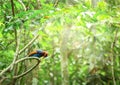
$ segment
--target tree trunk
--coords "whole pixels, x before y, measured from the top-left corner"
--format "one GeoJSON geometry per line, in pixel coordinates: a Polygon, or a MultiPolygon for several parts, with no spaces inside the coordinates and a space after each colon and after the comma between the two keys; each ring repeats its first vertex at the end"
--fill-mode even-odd
{"type": "Polygon", "coordinates": [[[65,29],[67,30],[64,30],[62,37],[61,50],[61,69],[62,81],[62,85],[69,85],[69,80],[68,67],[68,60],[67,47],[68,37],[69,31],[68,33],[69,29],[65,29]]]}

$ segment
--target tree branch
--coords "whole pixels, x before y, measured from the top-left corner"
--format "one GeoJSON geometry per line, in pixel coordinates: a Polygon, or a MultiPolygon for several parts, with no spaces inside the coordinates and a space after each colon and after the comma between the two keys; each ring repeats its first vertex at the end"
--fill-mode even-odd
{"type": "Polygon", "coordinates": [[[58,7],[57,6],[59,2],[59,0],[56,0],[54,4],[54,7],[58,7]]]}
{"type": "Polygon", "coordinates": [[[11,0],[12,12],[13,18],[15,16],[14,7],[14,5],[13,0],[11,0]]]}
{"type": "MultiPolygon", "coordinates": [[[[28,48],[39,36],[40,35],[38,35],[34,37],[24,48],[20,50],[18,54],[22,54],[20,53],[24,52],[24,50],[28,48]]],[[[8,66],[8,67],[4,69],[0,72],[0,76],[1,76],[6,72],[9,70],[10,70],[11,67],[13,63],[8,66]]]]}
{"type": "Polygon", "coordinates": [[[23,6],[24,11],[26,11],[26,7],[22,1],[20,0],[17,1],[23,6]]]}
{"type": "Polygon", "coordinates": [[[26,58],[22,58],[15,62],[15,64],[20,63],[18,62],[22,62],[29,59],[36,59],[38,61],[37,64],[32,67],[28,70],[21,74],[13,77],[15,79],[17,79],[25,75],[31,71],[36,67],[38,66],[40,62],[39,58],[31,57],[24,57],[26,58]]]}
{"type": "Polygon", "coordinates": [[[111,46],[111,50],[112,56],[111,54],[112,65],[111,69],[112,73],[112,78],[114,85],[116,85],[115,77],[114,68],[114,59],[115,61],[114,56],[114,48],[117,40],[118,28],[115,32],[114,39],[111,46]]]}
{"type": "Polygon", "coordinates": [[[39,36],[40,35],[38,35],[34,37],[24,48],[20,50],[18,54],[19,54],[19,55],[23,52],[35,41],[39,36]]]}

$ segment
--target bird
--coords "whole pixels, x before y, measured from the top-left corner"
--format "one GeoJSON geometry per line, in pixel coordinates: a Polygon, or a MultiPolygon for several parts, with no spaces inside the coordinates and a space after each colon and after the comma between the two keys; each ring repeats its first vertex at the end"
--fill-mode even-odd
{"type": "Polygon", "coordinates": [[[30,57],[38,57],[36,58],[47,57],[48,55],[49,54],[45,51],[39,50],[35,50],[31,52],[27,55],[30,57]]]}

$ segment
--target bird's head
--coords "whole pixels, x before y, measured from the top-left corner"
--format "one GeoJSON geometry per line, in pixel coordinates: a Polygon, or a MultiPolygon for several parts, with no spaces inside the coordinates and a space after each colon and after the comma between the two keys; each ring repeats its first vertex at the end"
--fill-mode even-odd
{"type": "Polygon", "coordinates": [[[43,57],[47,57],[48,55],[49,54],[45,51],[42,51],[43,55],[43,57]]]}

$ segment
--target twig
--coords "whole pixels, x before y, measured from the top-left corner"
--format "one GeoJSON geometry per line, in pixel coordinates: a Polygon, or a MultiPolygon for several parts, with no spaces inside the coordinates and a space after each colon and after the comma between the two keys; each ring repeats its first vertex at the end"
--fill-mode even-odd
{"type": "Polygon", "coordinates": [[[37,0],[37,9],[41,8],[42,5],[41,4],[40,0],[37,0]]]}
{"type": "Polygon", "coordinates": [[[114,68],[114,49],[117,39],[118,28],[115,33],[114,39],[112,44],[111,47],[112,57],[111,55],[112,63],[112,70],[111,68],[112,73],[112,77],[114,85],[116,85],[115,77],[114,68]]]}
{"type": "MultiPolygon", "coordinates": [[[[38,35],[34,37],[24,48],[20,50],[18,54],[20,54],[32,44],[39,36],[40,35],[38,35]]],[[[1,76],[6,72],[9,70],[10,70],[12,64],[10,64],[7,68],[3,69],[0,73],[0,77],[1,76]]]]}
{"type": "Polygon", "coordinates": [[[18,54],[19,54],[19,55],[31,45],[39,36],[40,35],[38,35],[34,37],[24,48],[20,50],[18,54]]]}
{"type": "Polygon", "coordinates": [[[0,81],[0,85],[1,85],[4,80],[8,78],[7,77],[3,77],[0,81]]]}
{"type": "Polygon", "coordinates": [[[26,58],[22,58],[15,62],[15,64],[16,64],[25,60],[32,59],[36,59],[38,61],[37,64],[32,67],[28,70],[21,74],[13,77],[15,79],[17,79],[25,75],[31,71],[36,67],[38,66],[40,62],[39,58],[31,57],[24,57],[26,58]]]}
{"type": "MultiPolygon", "coordinates": [[[[40,59],[35,57],[26,57],[22,58],[16,61],[15,64],[15,65],[26,60],[34,59],[37,60],[37,64],[30,68],[30,69],[19,75],[15,75],[13,78],[13,79],[17,79],[25,75],[31,71],[39,65],[40,61],[40,59]]],[[[5,77],[0,80],[0,85],[4,80],[8,77],[5,77]]]]}
{"type": "Polygon", "coordinates": [[[15,16],[14,7],[14,5],[13,0],[11,0],[12,11],[12,15],[15,16]]]}
{"type": "Polygon", "coordinates": [[[0,74],[0,77],[6,72],[9,70],[10,70],[11,66],[11,63],[7,68],[3,69],[0,74]]]}
{"type": "MultiPolygon", "coordinates": [[[[20,29],[20,32],[17,32],[17,30],[15,29],[16,30],[15,39],[16,39],[16,50],[14,57],[10,70],[13,70],[14,74],[13,74],[14,76],[17,75],[17,65],[15,65],[15,63],[18,60],[19,54],[18,53],[19,53],[19,48],[20,48],[20,38],[22,37],[20,35],[21,34],[21,29],[20,29]],[[19,34],[18,33],[19,33],[19,34]]],[[[13,82],[13,84],[12,85],[15,85],[16,79],[13,79],[12,83],[13,82]]]]}
{"type": "Polygon", "coordinates": [[[20,44],[20,37],[21,31],[20,33],[17,37],[17,31],[16,33],[16,52],[15,53],[13,62],[11,66],[11,71],[13,69],[15,61],[18,59],[18,56],[20,44]]]}
{"type": "Polygon", "coordinates": [[[54,4],[54,7],[58,7],[57,6],[59,2],[59,0],[56,0],[54,4]]]}
{"type": "Polygon", "coordinates": [[[20,0],[17,1],[23,6],[24,11],[26,11],[26,7],[22,1],[20,0]]]}
{"type": "MultiPolygon", "coordinates": [[[[17,32],[16,28],[14,28],[15,40],[16,46],[16,50],[13,61],[11,65],[11,70],[13,68],[14,64],[18,57],[19,48],[20,40],[20,36],[19,38],[17,32]]],[[[14,4],[13,0],[11,0],[12,12],[13,18],[15,15],[14,8],[14,4]]]]}

